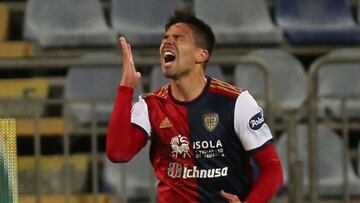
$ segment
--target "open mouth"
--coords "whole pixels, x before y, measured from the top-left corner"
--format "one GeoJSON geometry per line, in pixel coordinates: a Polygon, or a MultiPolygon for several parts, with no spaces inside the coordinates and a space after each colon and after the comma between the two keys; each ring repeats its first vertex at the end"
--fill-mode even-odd
{"type": "Polygon", "coordinates": [[[164,59],[165,63],[169,63],[174,61],[176,57],[174,53],[170,51],[165,51],[164,55],[164,59]]]}

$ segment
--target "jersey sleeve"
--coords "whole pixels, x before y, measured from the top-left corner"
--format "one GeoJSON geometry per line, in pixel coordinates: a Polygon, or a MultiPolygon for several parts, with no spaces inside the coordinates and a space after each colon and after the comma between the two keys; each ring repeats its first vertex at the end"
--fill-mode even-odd
{"type": "Polygon", "coordinates": [[[239,137],[245,150],[248,151],[254,150],[262,146],[273,138],[271,134],[270,130],[267,124],[265,123],[262,109],[248,91],[243,91],[237,98],[235,106],[234,119],[234,125],[235,131],[239,137]]]}
{"type": "Polygon", "coordinates": [[[134,104],[131,111],[131,123],[132,123],[139,127],[146,132],[149,137],[150,137],[151,133],[151,128],[148,111],[148,107],[144,99],[140,96],[139,97],[139,101],[134,104]]]}

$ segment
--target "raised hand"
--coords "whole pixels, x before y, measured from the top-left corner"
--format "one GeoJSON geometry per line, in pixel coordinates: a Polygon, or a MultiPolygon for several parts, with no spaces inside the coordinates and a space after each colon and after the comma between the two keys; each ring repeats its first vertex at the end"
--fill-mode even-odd
{"type": "Polygon", "coordinates": [[[135,88],[138,84],[141,78],[141,73],[136,71],[134,63],[130,44],[128,43],[124,37],[120,37],[119,39],[119,43],[122,49],[123,62],[122,75],[120,85],[135,88]]]}
{"type": "Polygon", "coordinates": [[[241,203],[241,202],[238,197],[239,196],[234,195],[230,193],[225,192],[222,190],[221,189],[220,195],[230,203],[241,203]]]}

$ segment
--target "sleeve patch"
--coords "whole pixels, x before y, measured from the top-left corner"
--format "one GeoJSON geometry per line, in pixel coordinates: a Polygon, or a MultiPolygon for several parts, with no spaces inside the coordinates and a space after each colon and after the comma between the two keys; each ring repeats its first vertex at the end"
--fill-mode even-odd
{"type": "Polygon", "coordinates": [[[260,112],[256,114],[252,117],[250,119],[248,125],[249,123],[249,128],[252,130],[256,131],[256,130],[260,129],[265,122],[264,123],[264,118],[262,112],[260,112]]]}

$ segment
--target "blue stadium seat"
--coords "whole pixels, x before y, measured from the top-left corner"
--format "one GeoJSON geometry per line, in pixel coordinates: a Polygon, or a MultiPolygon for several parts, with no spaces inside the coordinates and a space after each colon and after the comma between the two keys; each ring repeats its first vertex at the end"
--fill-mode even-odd
{"type": "Polygon", "coordinates": [[[130,43],[134,46],[156,46],[160,45],[161,40],[164,33],[164,28],[166,21],[176,8],[185,6],[182,0],[161,1],[163,0],[130,0],[111,0],[111,15],[110,15],[112,27],[116,30],[117,34],[125,36],[130,43]]]}
{"type": "MultiPolygon", "coordinates": [[[[340,137],[335,132],[328,128],[319,125],[318,130],[318,161],[319,189],[319,194],[323,196],[339,196],[343,193],[342,150],[342,142],[340,137]]],[[[308,155],[308,130],[306,125],[298,125],[296,130],[297,136],[297,148],[298,158],[303,164],[302,170],[304,173],[303,185],[305,194],[309,194],[308,188],[309,181],[308,166],[309,168],[308,155]]],[[[288,185],[288,171],[289,167],[288,162],[287,143],[288,135],[283,133],[276,144],[276,148],[284,170],[285,185],[288,185]]],[[[348,169],[348,175],[350,194],[353,195],[360,195],[360,178],[356,176],[350,162],[349,157],[346,161],[348,169]]]]}
{"type": "Polygon", "coordinates": [[[350,8],[345,0],[279,0],[276,5],[275,15],[279,26],[284,30],[286,36],[290,43],[297,44],[335,44],[360,43],[360,27],[357,26],[352,15],[350,8]]]}
{"type": "Polygon", "coordinates": [[[98,0],[29,0],[27,3],[24,24],[24,38],[28,40],[37,41],[41,47],[46,48],[86,47],[107,46],[116,46],[116,36],[114,32],[112,32],[106,23],[101,4],[98,0]]]}
{"type": "Polygon", "coordinates": [[[195,0],[194,5],[194,9],[197,16],[209,24],[212,28],[216,36],[218,45],[230,45],[247,44],[251,45],[262,44],[277,44],[283,41],[282,32],[278,27],[275,27],[271,20],[265,0],[229,0],[225,1],[213,0],[195,0]]]}
{"type": "MultiPolygon", "coordinates": [[[[86,102],[73,102],[68,105],[69,112],[81,123],[84,124],[90,123],[92,118],[92,111],[89,101],[94,100],[98,100],[95,107],[96,113],[96,118],[98,122],[106,122],[109,120],[112,110],[117,90],[121,77],[121,68],[117,67],[72,67],[67,74],[64,90],[65,98],[71,100],[80,100],[86,102]]],[[[143,93],[143,89],[140,83],[139,87],[135,91],[133,101],[137,101],[139,96],[143,93]]],[[[110,55],[90,54],[83,57],[113,57],[110,55]]]]}

